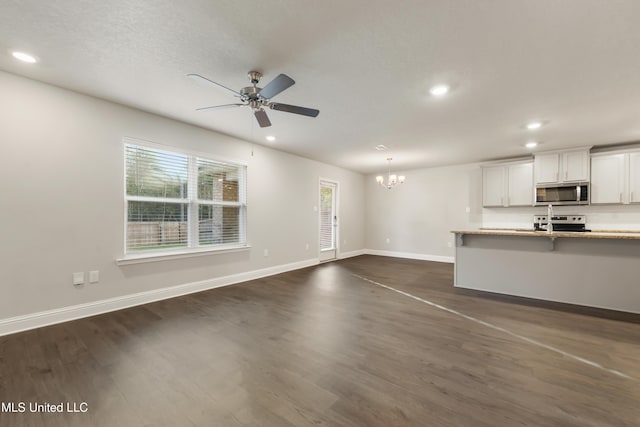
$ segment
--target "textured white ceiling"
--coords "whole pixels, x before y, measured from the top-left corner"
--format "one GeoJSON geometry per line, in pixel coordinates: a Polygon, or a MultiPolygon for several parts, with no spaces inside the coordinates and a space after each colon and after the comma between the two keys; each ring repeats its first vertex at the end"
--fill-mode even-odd
{"type": "Polygon", "coordinates": [[[371,173],[386,169],[386,156],[394,155],[394,168],[405,169],[469,162],[527,154],[524,143],[533,138],[543,142],[538,150],[640,141],[640,0],[413,0],[393,2],[386,0],[228,0],[224,1],[198,0],[57,0],[3,0],[0,4],[0,69],[152,112],[360,172],[371,173]],[[264,73],[263,85],[282,72],[298,82],[273,100],[320,109],[316,119],[269,110],[273,127],[262,129],[255,124],[249,107],[204,113],[193,111],[198,107],[235,102],[226,90],[201,86],[184,76],[196,72],[237,90],[249,84],[245,73],[254,68],[264,73]],[[41,58],[37,66],[18,63],[8,53],[15,49],[31,52],[41,58]],[[436,100],[428,95],[430,85],[447,81],[454,88],[448,97],[436,100]],[[526,131],[522,125],[535,118],[549,123],[537,132],[526,131]],[[386,154],[373,149],[378,143],[391,148],[386,154]],[[264,140],[269,133],[279,138],[273,144],[264,140]]]}

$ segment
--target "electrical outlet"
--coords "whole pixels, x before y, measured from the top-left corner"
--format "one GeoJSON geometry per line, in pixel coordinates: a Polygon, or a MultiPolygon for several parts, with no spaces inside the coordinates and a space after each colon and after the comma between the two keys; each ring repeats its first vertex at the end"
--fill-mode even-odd
{"type": "Polygon", "coordinates": [[[268,257],[269,255],[269,251],[268,249],[264,249],[264,257],[268,257]]]}
{"type": "Polygon", "coordinates": [[[470,207],[466,207],[465,211],[467,212],[465,213],[470,213],[471,212],[471,208],[470,207]]]}
{"type": "Polygon", "coordinates": [[[390,238],[386,238],[386,243],[389,244],[391,240],[390,238]]]}
{"type": "Polygon", "coordinates": [[[309,250],[310,246],[309,243],[306,243],[305,248],[307,250],[309,250]]]}
{"type": "Polygon", "coordinates": [[[72,276],[72,281],[73,285],[77,286],[82,285],[85,283],[85,276],[84,272],[74,272],[72,276]]]}
{"type": "Polygon", "coordinates": [[[89,272],[89,282],[92,283],[98,283],[99,281],[99,271],[95,270],[89,272]]]}

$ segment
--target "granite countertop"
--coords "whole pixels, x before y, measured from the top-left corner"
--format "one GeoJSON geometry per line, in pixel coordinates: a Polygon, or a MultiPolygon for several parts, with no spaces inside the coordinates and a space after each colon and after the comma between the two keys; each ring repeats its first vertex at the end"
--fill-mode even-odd
{"type": "Polygon", "coordinates": [[[590,232],[559,232],[535,231],[532,229],[523,229],[513,228],[509,229],[495,228],[482,228],[474,230],[452,230],[451,233],[466,235],[485,235],[508,236],[538,237],[559,238],[575,238],[598,239],[617,239],[640,240],[640,231],[599,230],[595,230],[590,232]]]}

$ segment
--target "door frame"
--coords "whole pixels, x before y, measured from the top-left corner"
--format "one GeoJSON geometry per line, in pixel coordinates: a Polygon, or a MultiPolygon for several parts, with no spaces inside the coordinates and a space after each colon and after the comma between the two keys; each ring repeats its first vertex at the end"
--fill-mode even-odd
{"type": "Polygon", "coordinates": [[[339,259],[340,249],[340,220],[339,185],[340,187],[339,181],[332,179],[321,177],[318,178],[317,194],[318,208],[317,223],[318,243],[317,247],[318,253],[318,259],[322,262],[330,262],[339,259]],[[322,183],[327,183],[335,185],[334,197],[335,207],[334,212],[337,219],[334,229],[335,236],[335,257],[325,260],[320,260],[321,251],[320,247],[321,233],[321,208],[320,203],[322,183]]]}

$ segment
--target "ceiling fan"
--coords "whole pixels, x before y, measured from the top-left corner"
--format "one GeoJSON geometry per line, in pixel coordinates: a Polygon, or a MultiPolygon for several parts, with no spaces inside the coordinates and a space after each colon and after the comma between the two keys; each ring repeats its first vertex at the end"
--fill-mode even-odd
{"type": "Polygon", "coordinates": [[[263,88],[257,86],[262,76],[261,72],[253,71],[249,71],[248,76],[252,86],[248,86],[236,91],[228,87],[197,74],[187,74],[188,78],[211,85],[221,87],[231,92],[240,99],[240,103],[235,103],[197,108],[196,111],[205,111],[248,106],[254,110],[254,115],[261,127],[270,127],[271,123],[264,109],[265,108],[312,117],[317,117],[320,110],[286,104],[272,102],[271,99],[291,86],[296,82],[285,74],[280,74],[263,88]]]}

